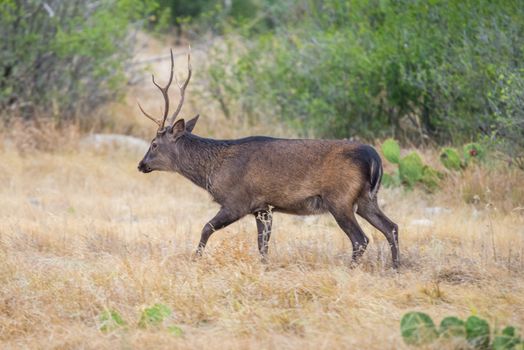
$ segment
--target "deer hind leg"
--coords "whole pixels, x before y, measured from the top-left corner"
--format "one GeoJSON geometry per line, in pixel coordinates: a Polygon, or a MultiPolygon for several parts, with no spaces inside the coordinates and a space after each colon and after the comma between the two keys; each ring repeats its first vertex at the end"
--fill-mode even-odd
{"type": "Polygon", "coordinates": [[[241,218],[241,216],[234,213],[228,209],[223,206],[216,215],[206,224],[202,230],[201,237],[198,247],[195,254],[197,256],[201,256],[203,252],[209,238],[214,232],[223,228],[235,222],[241,218]]]}
{"type": "Polygon", "coordinates": [[[263,263],[267,262],[268,246],[271,234],[272,226],[272,212],[268,210],[259,211],[254,213],[256,221],[258,234],[258,248],[261,255],[263,263]]]}
{"type": "Polygon", "coordinates": [[[364,233],[357,222],[353,211],[350,209],[342,212],[335,210],[330,210],[331,213],[340,227],[346,234],[351,241],[353,249],[352,257],[353,263],[358,263],[358,262],[365,251],[367,247],[369,240],[364,233]]]}
{"type": "Polygon", "coordinates": [[[383,233],[389,244],[391,249],[393,268],[399,268],[399,253],[398,230],[398,225],[389,219],[379,208],[376,197],[372,199],[363,195],[358,202],[357,214],[361,216],[377,229],[383,233]]]}

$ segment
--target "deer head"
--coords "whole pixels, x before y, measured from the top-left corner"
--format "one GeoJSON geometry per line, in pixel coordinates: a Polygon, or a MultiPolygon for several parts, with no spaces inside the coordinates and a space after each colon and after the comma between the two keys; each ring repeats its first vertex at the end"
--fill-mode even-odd
{"type": "Polygon", "coordinates": [[[138,167],[139,171],[146,173],[156,170],[173,170],[173,154],[176,154],[176,143],[178,139],[186,133],[191,133],[198,119],[198,115],[186,123],[183,119],[176,120],[182,108],[184,102],[185,92],[192,74],[190,55],[188,52],[188,75],[185,81],[181,85],[175,77],[175,79],[180,91],[180,101],[174,113],[170,118],[167,126],[165,126],[169,111],[170,104],[168,90],[172,82],[174,75],[174,59],[172,50],[170,50],[171,66],[169,79],[167,83],[164,87],[160,86],[155,80],[154,74],[152,77],[152,82],[160,91],[164,99],[164,112],[161,120],[157,119],[146,112],[138,102],[138,106],[143,114],[158,125],[158,130],[147,152],[144,157],[139,163],[138,167]]]}

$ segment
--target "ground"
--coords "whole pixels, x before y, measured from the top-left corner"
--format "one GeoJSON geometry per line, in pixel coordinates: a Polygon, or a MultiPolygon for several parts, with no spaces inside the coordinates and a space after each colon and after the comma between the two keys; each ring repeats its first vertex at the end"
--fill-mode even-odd
{"type": "MultiPolygon", "coordinates": [[[[22,152],[8,145],[0,150],[0,348],[112,349],[116,348],[303,349],[396,349],[405,347],[399,331],[399,321],[403,314],[412,310],[425,311],[438,323],[444,316],[478,314],[499,327],[510,323],[524,331],[524,237],[522,208],[502,209],[503,205],[482,203],[493,189],[478,190],[478,204],[466,203],[464,196],[476,196],[469,185],[477,177],[504,176],[518,184],[519,172],[490,174],[478,169],[448,181],[443,194],[429,195],[419,191],[407,192],[400,189],[382,189],[379,193],[383,210],[400,226],[401,267],[397,272],[391,268],[390,255],[384,236],[361,221],[372,242],[359,267],[349,268],[351,247],[348,240],[330,216],[308,219],[276,213],[268,265],[260,263],[256,245],[256,227],[253,217],[246,218],[212,236],[204,258],[192,260],[201,228],[218,209],[206,193],[178,175],[166,173],[141,174],[135,169],[141,155],[121,150],[94,150],[78,147],[52,152],[22,152]],[[138,324],[142,310],[156,303],[166,304],[174,313],[161,326],[142,329],[138,324]],[[100,316],[106,310],[116,310],[128,325],[110,332],[100,331],[100,316]],[[174,324],[183,331],[174,335],[166,329],[174,324]]],[[[437,344],[435,348],[453,348],[452,344],[437,344]]]]}

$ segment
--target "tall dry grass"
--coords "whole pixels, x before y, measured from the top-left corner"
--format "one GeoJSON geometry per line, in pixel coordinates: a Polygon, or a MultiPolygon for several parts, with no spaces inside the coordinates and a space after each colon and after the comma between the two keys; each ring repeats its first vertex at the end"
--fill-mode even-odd
{"type": "MultiPolygon", "coordinates": [[[[436,195],[383,189],[380,193],[384,210],[400,227],[402,268],[397,272],[391,269],[389,250],[383,236],[363,221],[362,225],[372,241],[361,265],[354,269],[348,268],[351,252],[349,241],[329,216],[308,219],[276,214],[268,266],[260,263],[256,246],[256,230],[253,218],[247,218],[213,235],[203,260],[192,261],[192,253],[198,241],[200,228],[218,210],[207,194],[179,176],[165,173],[140,174],[135,169],[140,156],[118,150],[93,151],[72,145],[52,152],[35,150],[22,152],[8,142],[0,151],[0,348],[72,349],[155,348],[263,349],[322,348],[396,349],[405,347],[400,336],[399,319],[409,310],[423,310],[438,320],[448,315],[465,316],[476,313],[499,325],[512,324],[524,331],[524,218],[521,209],[497,209],[518,202],[498,195],[499,191],[520,191],[518,173],[473,168],[463,175],[448,179],[442,192],[436,195]],[[169,322],[183,329],[183,336],[175,336],[163,329],[141,329],[137,325],[142,309],[159,301],[174,310],[169,322]],[[105,310],[117,310],[128,323],[127,328],[104,334],[99,329],[99,315],[105,310]],[[480,198],[470,203],[463,199],[472,192],[480,198]]],[[[435,348],[453,348],[452,344],[435,344],[435,348]]]]}

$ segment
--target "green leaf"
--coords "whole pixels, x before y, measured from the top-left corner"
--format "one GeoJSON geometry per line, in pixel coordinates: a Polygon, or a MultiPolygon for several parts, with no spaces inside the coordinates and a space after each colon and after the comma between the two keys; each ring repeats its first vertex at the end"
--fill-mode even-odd
{"type": "Polygon", "coordinates": [[[520,337],[517,336],[515,328],[511,326],[506,326],[502,331],[500,335],[498,335],[494,338],[492,346],[493,350],[505,350],[516,349],[517,345],[522,344],[520,337]]]}
{"type": "Polygon", "coordinates": [[[126,323],[118,312],[114,310],[104,310],[99,317],[99,323],[100,323],[99,327],[100,331],[105,332],[109,332],[115,329],[126,325],[126,323]]]}
{"type": "Polygon", "coordinates": [[[170,308],[163,304],[158,303],[153,306],[149,308],[144,309],[141,316],[138,326],[141,328],[146,328],[149,326],[157,326],[161,324],[166,318],[170,316],[172,312],[170,308]]]}
{"type": "Polygon", "coordinates": [[[400,147],[397,141],[391,138],[384,141],[381,147],[382,153],[383,153],[385,158],[390,162],[396,164],[398,164],[400,160],[400,147]]]}
{"type": "Polygon", "coordinates": [[[439,334],[445,338],[462,337],[466,338],[466,330],[464,321],[456,317],[446,317],[441,321],[439,329],[439,334]]]}
{"type": "Polygon", "coordinates": [[[401,333],[405,343],[411,345],[421,345],[430,343],[436,339],[438,335],[434,322],[432,320],[427,314],[419,312],[409,312],[402,317],[400,325],[401,333]]]}
{"type": "Polygon", "coordinates": [[[476,349],[485,349],[489,346],[490,336],[490,328],[488,322],[476,316],[470,316],[466,322],[466,337],[469,343],[476,349]]]}

